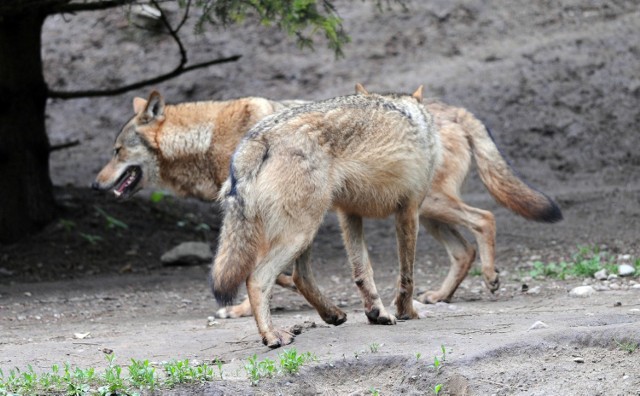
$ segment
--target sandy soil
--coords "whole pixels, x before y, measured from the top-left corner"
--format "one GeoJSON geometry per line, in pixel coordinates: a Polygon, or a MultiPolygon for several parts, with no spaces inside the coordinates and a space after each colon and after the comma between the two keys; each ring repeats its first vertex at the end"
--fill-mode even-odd
{"type": "MultiPolygon", "coordinates": [[[[251,24],[188,39],[193,61],[241,53],[244,57],[236,63],[192,73],[158,86],[170,102],[229,98],[250,95],[284,98],[318,99],[351,92],[356,81],[364,82],[370,91],[411,90],[424,83],[430,95],[470,109],[490,126],[497,142],[523,177],[559,201],[566,221],[555,225],[532,224],[494,204],[473,172],[463,194],[469,204],[494,211],[497,222],[497,264],[501,270],[502,288],[493,296],[474,275],[466,279],[450,304],[421,307],[426,318],[387,327],[368,325],[347,264],[334,215],[329,215],[315,242],[313,261],[320,287],[346,310],[349,320],[339,327],[327,326],[300,296],[278,289],[272,303],[275,325],[285,327],[300,323],[305,329],[292,344],[301,352],[311,351],[320,358],[296,376],[280,376],[251,388],[241,367],[251,354],[274,358],[278,353],[261,346],[253,319],[219,320],[209,327],[207,319],[218,309],[207,288],[207,266],[162,267],[159,255],[185,240],[205,240],[215,248],[219,219],[217,208],[194,201],[168,198],[155,205],[144,196],[122,204],[85,189],[108,157],[113,138],[131,112],[131,97],[147,95],[147,89],[119,97],[50,102],[47,115],[52,144],[79,139],[81,145],[52,154],[51,169],[63,220],[22,243],[0,247],[0,369],[32,365],[40,371],[65,360],[82,366],[104,365],[104,347],[113,350],[122,364],[130,358],[224,360],[226,380],[174,391],[178,394],[369,394],[372,387],[384,394],[426,394],[439,382],[445,394],[592,394],[623,395],[640,393],[640,351],[629,354],[619,349],[615,341],[640,341],[640,280],[626,278],[596,285],[603,290],[587,298],[571,298],[567,292],[584,280],[529,279],[527,275],[534,260],[553,261],[570,258],[579,245],[599,246],[614,256],[640,257],[640,155],[637,149],[640,114],[640,49],[634,37],[640,37],[640,8],[635,1],[566,1],[561,5],[520,0],[497,8],[471,1],[408,2],[409,9],[378,12],[371,3],[339,1],[337,5],[353,40],[339,61],[319,43],[314,53],[297,50],[282,34],[251,24]],[[429,366],[445,344],[448,359],[439,374],[429,366]],[[110,228],[97,208],[125,222],[129,228],[110,228]],[[528,330],[537,321],[544,321],[548,328],[528,330]],[[74,340],[74,333],[88,333],[90,338],[74,340]],[[377,353],[370,352],[372,342],[382,345],[377,353]],[[523,283],[537,292],[523,294],[523,283]]],[[[74,89],[130,82],[171,66],[175,51],[169,38],[129,28],[122,13],[52,17],[45,26],[43,50],[48,82],[57,89],[74,89]]],[[[388,219],[365,224],[378,287],[386,304],[391,302],[397,272],[394,227],[388,219]]],[[[416,282],[421,290],[437,287],[449,268],[444,250],[421,231],[416,267],[416,282]]]]}

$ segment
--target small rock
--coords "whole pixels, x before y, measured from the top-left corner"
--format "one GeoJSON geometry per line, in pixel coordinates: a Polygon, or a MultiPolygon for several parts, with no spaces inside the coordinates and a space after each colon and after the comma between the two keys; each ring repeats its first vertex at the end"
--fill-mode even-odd
{"type": "Polygon", "coordinates": [[[580,286],[572,289],[569,293],[570,296],[575,297],[587,297],[595,293],[597,291],[591,286],[580,286]]]}
{"type": "Polygon", "coordinates": [[[620,289],[620,285],[616,283],[611,283],[613,284],[610,284],[609,288],[612,290],[618,290],[620,289]]]}
{"type": "Polygon", "coordinates": [[[607,278],[608,281],[618,279],[618,275],[614,274],[609,274],[609,276],[607,278]]]}
{"type": "Polygon", "coordinates": [[[635,284],[630,288],[635,289],[640,289],[640,284],[635,284]]]}
{"type": "Polygon", "coordinates": [[[207,327],[210,327],[218,325],[219,323],[216,319],[215,317],[211,316],[210,315],[207,319],[207,327]]]}
{"type": "Polygon", "coordinates": [[[619,301],[614,303],[614,307],[618,307],[622,306],[622,302],[619,301]]]}
{"type": "Polygon", "coordinates": [[[574,362],[579,363],[584,363],[584,358],[580,357],[577,357],[573,359],[574,362]]]}
{"type": "Polygon", "coordinates": [[[593,286],[596,291],[606,291],[610,290],[609,286],[604,285],[600,285],[598,284],[593,286]]]}
{"type": "Polygon", "coordinates": [[[628,264],[621,264],[618,268],[618,274],[621,276],[629,276],[634,274],[635,272],[635,268],[632,266],[628,264]]]}
{"type": "Polygon", "coordinates": [[[594,278],[598,280],[606,280],[608,276],[607,270],[603,268],[604,269],[602,269],[598,271],[594,274],[594,278]]]}
{"type": "Polygon", "coordinates": [[[536,321],[528,330],[528,331],[532,330],[548,328],[549,326],[545,323],[541,321],[536,321]]]}
{"type": "Polygon", "coordinates": [[[531,288],[527,291],[527,294],[535,295],[540,294],[541,290],[541,288],[540,286],[536,286],[531,288]]]}
{"type": "Polygon", "coordinates": [[[210,247],[208,243],[198,242],[184,242],[162,255],[161,260],[164,265],[192,265],[206,263],[210,263],[213,259],[213,255],[210,247]]]}

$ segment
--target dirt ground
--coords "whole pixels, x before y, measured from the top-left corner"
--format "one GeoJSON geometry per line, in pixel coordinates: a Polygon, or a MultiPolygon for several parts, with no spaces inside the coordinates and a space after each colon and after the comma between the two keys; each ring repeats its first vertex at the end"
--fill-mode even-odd
{"type": "MultiPolygon", "coordinates": [[[[314,352],[319,359],[294,376],[279,376],[251,387],[241,367],[250,355],[274,358],[279,353],[261,345],[253,318],[207,321],[217,308],[207,284],[208,265],[166,267],[159,262],[161,254],[182,241],[197,240],[215,244],[220,223],[218,209],[214,205],[169,197],[156,204],[148,200],[149,191],[123,204],[86,188],[110,155],[110,147],[120,126],[130,117],[132,96],[147,96],[148,88],[118,97],[49,102],[48,125],[52,145],[78,140],[79,146],[52,153],[51,169],[62,218],[39,234],[14,245],[0,247],[0,369],[32,365],[37,371],[65,361],[81,366],[104,366],[104,348],[113,350],[123,365],[131,358],[223,360],[226,379],[166,393],[177,394],[368,394],[375,388],[382,394],[430,394],[436,383],[443,383],[443,394],[612,395],[640,394],[640,351],[624,352],[615,342],[640,342],[640,280],[636,277],[609,281],[533,279],[527,276],[533,262],[568,260],[580,245],[597,246],[623,262],[640,256],[640,132],[640,44],[640,5],[635,1],[510,2],[495,8],[482,1],[407,1],[407,12],[398,7],[377,11],[374,2],[336,2],[352,40],[339,60],[319,42],[315,52],[299,50],[279,32],[250,23],[193,37],[186,41],[193,62],[241,53],[241,61],[188,74],[158,86],[169,102],[221,99],[252,95],[276,98],[318,99],[352,92],[355,82],[363,82],[370,91],[411,91],[423,83],[429,96],[469,108],[491,128],[498,145],[522,176],[559,202],[566,220],[554,226],[527,222],[494,203],[473,171],[463,191],[467,203],[495,212],[497,224],[497,261],[503,285],[492,295],[477,276],[468,276],[450,303],[420,307],[425,318],[389,326],[368,326],[345,256],[335,215],[329,214],[314,244],[313,264],[320,287],[349,314],[347,323],[328,327],[300,296],[278,289],[271,304],[276,327],[304,326],[293,345],[301,352],[314,352]],[[568,291],[586,281],[602,290],[587,298],[570,297],[568,291]],[[439,373],[429,366],[444,344],[448,358],[439,373]],[[104,213],[125,223],[126,229],[110,223],[104,213]],[[539,320],[549,327],[529,330],[539,320]],[[89,332],[82,341],[73,334],[89,332]]],[[[132,82],[169,67],[178,60],[169,37],[131,28],[122,12],[49,18],[43,34],[46,75],[50,86],[67,90],[132,82]]],[[[398,271],[393,223],[390,219],[366,221],[366,232],[377,284],[384,302],[390,304],[398,271]]],[[[416,265],[416,283],[420,291],[437,287],[449,268],[445,251],[421,230],[416,265]]]]}

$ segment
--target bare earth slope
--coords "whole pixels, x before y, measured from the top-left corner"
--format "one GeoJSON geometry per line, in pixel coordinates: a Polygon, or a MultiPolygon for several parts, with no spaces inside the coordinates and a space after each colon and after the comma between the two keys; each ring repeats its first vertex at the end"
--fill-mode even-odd
{"type": "MultiPolygon", "coordinates": [[[[638,277],[594,283],[602,290],[587,298],[571,298],[567,292],[584,280],[529,279],[532,262],[568,260],[578,245],[598,246],[621,261],[640,257],[640,132],[640,5],[635,1],[566,1],[561,4],[520,0],[494,7],[482,1],[408,1],[408,10],[377,11],[373,2],[336,2],[353,42],[345,48],[346,57],[338,60],[319,43],[315,52],[299,51],[280,33],[252,24],[190,38],[187,43],[194,61],[242,53],[240,62],[191,73],[158,86],[170,102],[221,99],[252,95],[283,99],[319,99],[352,92],[355,82],[363,82],[370,91],[410,91],[425,83],[427,95],[469,108],[490,127],[501,150],[524,178],[560,202],[566,220],[556,225],[534,225],[495,205],[473,172],[463,194],[469,204],[495,211],[497,223],[497,265],[501,270],[502,288],[492,296],[477,277],[469,276],[449,304],[421,307],[426,318],[389,327],[368,326],[347,264],[334,215],[329,215],[314,244],[313,263],[321,288],[347,311],[349,320],[339,328],[326,326],[304,300],[288,291],[278,290],[272,302],[276,326],[302,325],[304,329],[293,344],[300,352],[312,351],[320,358],[296,376],[279,376],[251,388],[242,368],[246,358],[256,352],[260,358],[278,356],[260,344],[253,319],[221,320],[207,327],[207,319],[217,308],[206,283],[207,266],[163,267],[158,260],[162,253],[183,240],[206,240],[215,248],[219,219],[217,207],[173,198],[154,204],[143,197],[121,204],[85,189],[109,156],[114,135],[131,114],[131,97],[148,95],[146,89],[119,97],[49,102],[48,127],[53,145],[77,139],[81,145],[53,153],[51,167],[64,221],[23,242],[0,249],[0,369],[33,365],[36,370],[44,370],[65,360],[81,366],[104,365],[103,348],[113,349],[122,365],[130,358],[224,360],[226,380],[172,392],[176,394],[368,394],[373,387],[383,394],[429,394],[438,382],[447,394],[584,394],[623,395],[640,393],[640,351],[624,352],[615,342],[640,342],[640,293],[638,277]],[[446,363],[438,375],[430,366],[444,344],[447,350],[446,363]],[[129,225],[127,229],[111,226],[97,208],[129,225]],[[74,340],[74,333],[88,333],[90,338],[74,340]],[[538,320],[549,327],[528,330],[538,320]],[[523,294],[523,283],[537,292],[523,294]],[[372,343],[381,345],[377,353],[370,352],[372,343]]],[[[129,28],[123,13],[111,13],[49,18],[43,36],[47,80],[54,88],[70,90],[133,81],[173,66],[176,51],[167,37],[129,28]]],[[[390,220],[367,221],[367,237],[379,289],[386,304],[391,302],[397,273],[394,228],[390,220]]],[[[415,269],[418,289],[436,287],[445,275],[449,264],[443,249],[421,231],[415,269]]]]}

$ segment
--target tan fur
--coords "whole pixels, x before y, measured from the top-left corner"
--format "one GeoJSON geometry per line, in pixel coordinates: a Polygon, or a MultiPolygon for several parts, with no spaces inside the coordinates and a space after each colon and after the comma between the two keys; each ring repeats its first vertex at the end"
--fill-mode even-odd
{"type": "MultiPolygon", "coordinates": [[[[377,292],[363,234],[362,218],[396,215],[400,267],[399,290],[396,302],[398,316],[404,319],[418,318],[412,305],[413,285],[413,267],[418,226],[418,209],[427,192],[440,158],[440,143],[431,116],[420,103],[422,91],[421,87],[411,96],[384,96],[376,95],[340,97],[293,108],[267,118],[253,128],[234,153],[230,175],[220,192],[220,198],[225,208],[225,215],[217,253],[212,272],[212,288],[218,302],[230,302],[240,284],[246,280],[249,297],[258,328],[265,344],[273,348],[292,342],[292,335],[274,329],[270,319],[269,300],[276,278],[289,263],[307,252],[326,212],[332,208],[339,213],[346,248],[369,322],[383,324],[395,324],[395,317],[386,311],[377,292]]],[[[312,304],[324,307],[328,303],[343,322],[344,314],[321,296],[312,279],[296,270],[293,280],[304,295],[310,297],[312,304]],[[312,293],[304,294],[311,287],[312,293]]]]}
{"type": "MultiPolygon", "coordinates": [[[[143,166],[144,180],[138,189],[145,185],[168,188],[181,195],[213,200],[228,174],[231,155],[248,129],[259,120],[280,109],[308,103],[298,100],[275,102],[260,98],[246,98],[222,102],[200,102],[165,106],[162,97],[153,92],[148,99],[134,98],[135,117],[120,132],[114,146],[121,149],[98,175],[94,187],[101,189],[111,189],[129,163],[143,166]],[[194,125],[212,124],[213,143],[206,147],[212,151],[205,155],[182,151],[178,147],[194,147],[178,144],[179,140],[165,137],[173,134],[182,135],[187,142],[191,131],[197,130],[194,125]],[[160,158],[167,157],[156,148],[160,145],[165,146],[168,141],[177,142],[172,161],[163,160],[160,171],[160,158]],[[152,108],[147,108],[148,102],[156,102],[165,114],[154,119],[152,108]],[[141,123],[142,118],[148,125],[141,123]]],[[[465,204],[460,197],[460,188],[469,170],[473,154],[477,162],[481,178],[493,196],[502,204],[513,209],[539,207],[551,215],[538,218],[521,214],[527,218],[542,221],[552,221],[561,218],[560,212],[552,201],[524,184],[512,173],[497,149],[484,125],[464,109],[433,101],[424,104],[433,116],[441,139],[444,155],[435,175],[432,188],[421,206],[420,221],[431,234],[445,246],[451,262],[450,271],[439,290],[420,294],[419,299],[424,302],[448,301],[466,275],[476,256],[474,249],[454,227],[462,226],[470,230],[476,238],[481,257],[483,277],[490,290],[496,290],[499,284],[494,265],[495,222],[491,213],[465,204]],[[558,213],[553,217],[554,207],[558,213]]],[[[239,306],[221,308],[217,314],[222,317],[235,317],[251,315],[249,299],[239,306]]],[[[329,318],[329,324],[343,320],[330,304],[316,306],[322,318],[329,318]]],[[[309,255],[302,255],[294,269],[304,273],[298,275],[301,283],[312,275],[303,259],[309,255]]],[[[292,277],[279,275],[279,285],[296,288],[292,277]]],[[[366,89],[359,84],[356,93],[367,94],[366,89]]],[[[314,294],[313,290],[304,289],[306,296],[314,294]]],[[[202,148],[195,148],[195,152],[202,153],[202,148]]],[[[546,213],[539,209],[531,213],[546,213]]]]}

